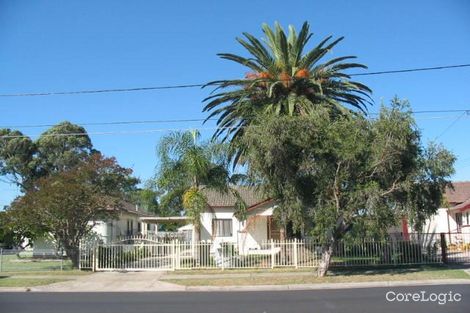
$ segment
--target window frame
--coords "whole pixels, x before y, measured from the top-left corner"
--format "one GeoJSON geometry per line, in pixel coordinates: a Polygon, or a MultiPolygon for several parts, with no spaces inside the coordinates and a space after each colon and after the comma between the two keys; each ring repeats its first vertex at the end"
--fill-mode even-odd
{"type": "Polygon", "coordinates": [[[215,218],[213,219],[212,220],[212,235],[215,237],[225,237],[223,238],[233,237],[233,219],[231,218],[215,218]],[[216,224],[221,222],[222,224],[222,230],[219,230],[219,226],[220,225],[216,224]],[[224,226],[228,226],[228,232],[226,232],[226,227],[224,226]]]}

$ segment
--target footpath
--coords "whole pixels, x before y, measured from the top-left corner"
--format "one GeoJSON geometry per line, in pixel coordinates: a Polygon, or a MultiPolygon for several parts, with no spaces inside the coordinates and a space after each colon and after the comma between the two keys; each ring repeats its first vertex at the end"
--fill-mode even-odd
{"type": "Polygon", "coordinates": [[[330,283],[296,284],[270,285],[217,286],[185,286],[163,281],[169,279],[176,279],[180,280],[191,279],[214,279],[249,278],[251,279],[272,277],[313,275],[309,272],[268,273],[270,272],[256,273],[242,273],[184,274],[175,274],[171,272],[101,272],[88,275],[71,277],[69,281],[54,283],[49,285],[25,288],[26,287],[17,287],[13,288],[5,287],[0,288],[0,292],[20,292],[24,291],[37,292],[173,292],[192,291],[196,292],[213,291],[256,291],[279,290],[306,290],[339,289],[381,287],[416,286],[442,285],[457,284],[466,284],[470,286],[470,279],[444,279],[422,280],[390,281],[360,282],[330,283]]]}

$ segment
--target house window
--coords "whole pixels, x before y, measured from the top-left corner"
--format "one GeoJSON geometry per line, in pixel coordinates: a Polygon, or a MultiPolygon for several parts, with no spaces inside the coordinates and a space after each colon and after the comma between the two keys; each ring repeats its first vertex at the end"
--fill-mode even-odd
{"type": "Polygon", "coordinates": [[[470,211],[467,211],[466,214],[466,225],[470,225],[470,211]]]}
{"type": "Polygon", "coordinates": [[[129,236],[133,235],[133,220],[127,220],[127,235],[129,236]]]}
{"type": "Polygon", "coordinates": [[[138,222],[137,226],[138,224],[138,233],[141,233],[142,229],[142,226],[140,222],[138,222]]]}
{"type": "Polygon", "coordinates": [[[457,232],[461,232],[462,220],[462,213],[459,212],[455,214],[455,219],[457,227],[457,232]]]}
{"type": "Polygon", "coordinates": [[[231,237],[232,235],[232,219],[213,219],[212,222],[212,234],[217,237],[231,237]]]}

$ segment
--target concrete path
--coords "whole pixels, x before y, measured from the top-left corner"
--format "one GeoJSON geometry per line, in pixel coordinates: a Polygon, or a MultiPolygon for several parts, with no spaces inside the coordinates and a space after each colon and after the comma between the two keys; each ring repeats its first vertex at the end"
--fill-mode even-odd
{"type": "Polygon", "coordinates": [[[270,285],[224,286],[188,286],[184,289],[187,291],[201,292],[216,291],[281,291],[292,290],[290,291],[299,290],[325,290],[348,289],[366,288],[401,287],[429,286],[444,285],[464,285],[470,287],[470,280],[464,279],[441,279],[439,280],[419,280],[397,281],[369,282],[328,283],[302,284],[270,285]]]}
{"type": "Polygon", "coordinates": [[[100,292],[121,292],[130,291],[134,292],[159,291],[184,291],[186,287],[158,280],[164,274],[161,272],[101,272],[79,277],[74,280],[52,284],[44,286],[32,287],[29,289],[32,291],[55,292],[100,292]]]}
{"type": "Polygon", "coordinates": [[[314,274],[308,271],[292,272],[255,272],[237,273],[233,273],[229,272],[223,273],[191,274],[172,274],[175,272],[167,272],[163,274],[164,279],[204,279],[227,278],[244,278],[267,277],[294,277],[311,276],[314,274]]]}
{"type": "Polygon", "coordinates": [[[74,276],[71,280],[48,285],[28,288],[0,288],[0,292],[28,291],[49,292],[152,292],[175,291],[242,291],[265,290],[303,290],[356,288],[377,287],[408,286],[449,284],[461,284],[470,286],[470,280],[466,279],[452,279],[438,280],[374,282],[344,283],[325,283],[292,285],[266,285],[244,286],[183,286],[159,280],[173,278],[186,279],[197,278],[195,279],[223,277],[228,278],[271,276],[296,275],[312,275],[308,272],[288,273],[234,273],[220,274],[216,273],[212,274],[175,274],[172,272],[100,272],[82,276],[74,276]]]}

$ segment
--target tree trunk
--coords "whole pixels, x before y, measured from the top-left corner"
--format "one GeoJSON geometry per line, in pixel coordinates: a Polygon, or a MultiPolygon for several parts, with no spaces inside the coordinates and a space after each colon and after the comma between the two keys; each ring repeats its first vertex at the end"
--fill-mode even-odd
{"type": "Polygon", "coordinates": [[[67,247],[65,247],[65,250],[68,258],[71,260],[72,264],[72,268],[77,269],[75,268],[79,268],[79,247],[71,246],[67,247]]]}
{"type": "Polygon", "coordinates": [[[317,276],[319,277],[323,277],[326,275],[330,265],[331,258],[333,254],[335,243],[334,241],[324,245],[322,251],[322,257],[319,266],[317,270],[317,276]]]}

